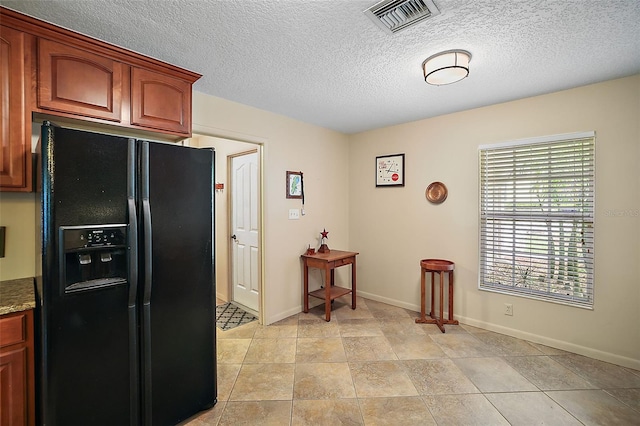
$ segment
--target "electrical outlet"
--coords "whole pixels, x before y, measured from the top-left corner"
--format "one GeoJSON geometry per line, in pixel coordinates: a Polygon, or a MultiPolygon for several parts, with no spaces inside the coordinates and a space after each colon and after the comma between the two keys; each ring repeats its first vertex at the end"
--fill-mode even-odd
{"type": "Polygon", "coordinates": [[[505,303],[504,306],[504,314],[509,316],[513,316],[513,305],[509,303],[505,303]]]}
{"type": "Polygon", "coordinates": [[[289,209],[289,213],[288,218],[291,220],[295,220],[300,218],[300,213],[299,209],[289,209]]]}

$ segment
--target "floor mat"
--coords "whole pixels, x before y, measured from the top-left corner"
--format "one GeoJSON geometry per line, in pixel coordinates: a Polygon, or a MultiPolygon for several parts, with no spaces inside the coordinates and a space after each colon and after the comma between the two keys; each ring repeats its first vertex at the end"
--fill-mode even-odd
{"type": "Polygon", "coordinates": [[[257,319],[254,315],[247,312],[232,303],[227,303],[216,306],[216,326],[225,331],[244,324],[248,323],[257,319]]]}

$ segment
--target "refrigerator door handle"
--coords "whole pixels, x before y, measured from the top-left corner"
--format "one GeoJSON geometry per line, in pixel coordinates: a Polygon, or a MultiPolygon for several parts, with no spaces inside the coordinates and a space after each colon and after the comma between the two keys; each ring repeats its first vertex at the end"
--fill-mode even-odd
{"type": "Polygon", "coordinates": [[[137,269],[138,255],[137,230],[137,216],[135,200],[136,199],[130,198],[127,201],[128,205],[129,223],[129,248],[130,246],[129,255],[129,290],[128,307],[135,307],[137,294],[138,268],[137,269]]]}
{"type": "Polygon", "coordinates": [[[152,255],[151,251],[152,244],[151,217],[150,204],[148,199],[143,199],[142,203],[143,215],[143,220],[145,252],[144,260],[145,276],[144,283],[143,304],[146,305],[150,303],[151,296],[152,272],[152,255]]]}
{"type": "Polygon", "coordinates": [[[143,234],[145,250],[144,251],[144,270],[143,305],[149,305],[151,297],[152,275],[152,234],[151,219],[149,179],[149,142],[142,142],[141,171],[141,194],[143,222],[143,234]]]}
{"type": "Polygon", "coordinates": [[[142,340],[141,344],[143,357],[142,363],[143,367],[142,375],[143,379],[142,405],[143,417],[143,423],[147,426],[152,426],[152,391],[151,346],[151,296],[152,274],[152,234],[151,221],[149,177],[149,143],[145,141],[141,141],[140,172],[140,196],[142,205],[142,209],[144,256],[143,264],[144,272],[141,319],[142,327],[142,340]]]}
{"type": "Polygon", "coordinates": [[[134,139],[129,139],[128,142],[127,203],[129,230],[128,228],[129,242],[129,289],[128,306],[131,308],[136,306],[138,275],[138,224],[136,206],[136,191],[135,187],[136,165],[136,147],[134,139]]]}
{"type": "Polygon", "coordinates": [[[138,369],[139,357],[138,353],[137,310],[136,304],[137,300],[138,278],[138,222],[136,204],[136,171],[137,167],[136,142],[133,138],[128,140],[127,189],[127,198],[129,249],[129,272],[128,276],[129,284],[128,307],[129,335],[129,359],[130,381],[129,385],[130,399],[130,425],[138,425],[140,415],[138,401],[139,396],[138,369]]]}

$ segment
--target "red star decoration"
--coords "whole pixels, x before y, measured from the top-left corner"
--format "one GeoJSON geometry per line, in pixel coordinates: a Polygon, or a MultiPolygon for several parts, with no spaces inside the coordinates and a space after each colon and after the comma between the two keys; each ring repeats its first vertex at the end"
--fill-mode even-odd
{"type": "Polygon", "coordinates": [[[321,232],[322,239],[328,238],[328,231],[325,230],[327,229],[323,229],[323,232],[321,232]]]}

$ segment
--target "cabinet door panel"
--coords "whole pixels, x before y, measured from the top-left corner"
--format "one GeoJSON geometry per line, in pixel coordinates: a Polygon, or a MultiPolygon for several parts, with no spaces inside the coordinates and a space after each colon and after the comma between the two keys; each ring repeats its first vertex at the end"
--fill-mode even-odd
{"type": "Polygon", "coordinates": [[[131,113],[131,121],[133,125],[187,134],[191,134],[191,84],[179,79],[155,72],[133,67],[131,78],[131,94],[132,98],[131,113]]]}
{"type": "Polygon", "coordinates": [[[38,104],[40,108],[120,122],[121,114],[123,65],[119,62],[81,50],[45,39],[39,39],[38,48],[39,65],[38,70],[38,104]]]}
{"type": "Polygon", "coordinates": [[[24,347],[9,351],[1,351],[0,356],[0,425],[23,425],[27,424],[26,386],[26,372],[27,348],[24,347]]]}
{"type": "Polygon", "coordinates": [[[0,348],[14,344],[21,343],[26,340],[26,315],[15,315],[1,318],[0,321],[0,348]]]}
{"type": "Polygon", "coordinates": [[[26,35],[19,31],[4,27],[0,27],[0,151],[0,186],[1,190],[18,191],[31,191],[31,140],[26,131],[25,78],[25,63],[26,35]]]}

